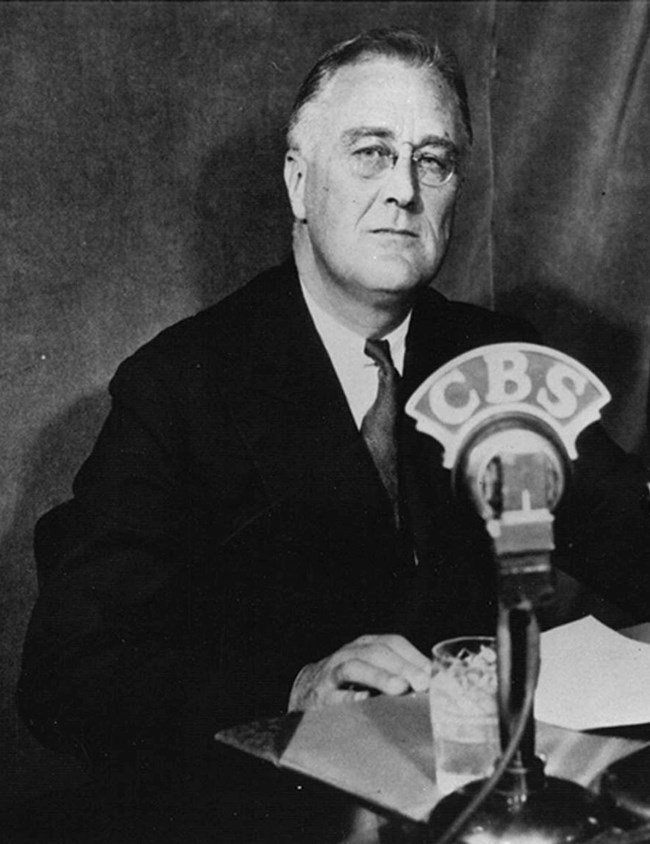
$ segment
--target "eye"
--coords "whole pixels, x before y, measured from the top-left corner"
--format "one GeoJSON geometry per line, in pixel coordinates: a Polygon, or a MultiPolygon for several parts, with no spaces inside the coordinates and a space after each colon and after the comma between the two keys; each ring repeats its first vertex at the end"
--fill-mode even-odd
{"type": "Polygon", "coordinates": [[[385,147],[378,145],[367,145],[353,150],[353,154],[357,159],[367,161],[381,161],[386,160],[392,157],[391,151],[385,147]]]}
{"type": "Polygon", "coordinates": [[[421,153],[417,159],[418,164],[426,171],[432,173],[447,173],[453,166],[451,159],[430,153],[421,153]]]}
{"type": "Polygon", "coordinates": [[[445,183],[452,175],[455,172],[457,163],[455,156],[445,153],[439,153],[428,151],[423,151],[417,153],[414,157],[422,183],[437,186],[445,183]]]}
{"type": "Polygon", "coordinates": [[[394,159],[394,155],[391,149],[382,144],[376,143],[366,143],[351,150],[351,158],[352,170],[360,177],[366,179],[378,178],[391,164],[394,159]]]}

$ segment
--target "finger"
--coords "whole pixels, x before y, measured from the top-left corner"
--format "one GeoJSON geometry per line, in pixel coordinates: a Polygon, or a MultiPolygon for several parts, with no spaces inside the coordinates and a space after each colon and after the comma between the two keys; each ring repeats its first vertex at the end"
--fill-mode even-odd
{"type": "Polygon", "coordinates": [[[367,644],[346,649],[341,654],[348,658],[357,658],[369,663],[374,666],[385,670],[396,676],[406,679],[412,689],[416,691],[427,691],[430,682],[431,668],[429,661],[424,658],[423,664],[419,659],[417,665],[390,646],[394,644],[408,655],[412,652],[419,654],[419,652],[402,637],[381,636],[376,638],[367,644]]]}
{"type": "Polygon", "coordinates": [[[365,700],[369,698],[371,693],[370,690],[356,690],[351,692],[352,696],[351,699],[354,701],[358,701],[365,700]]]}
{"type": "Polygon", "coordinates": [[[371,696],[370,690],[347,689],[331,689],[323,694],[319,697],[318,708],[345,703],[358,702],[365,700],[371,696]]]}
{"type": "Polygon", "coordinates": [[[364,635],[355,640],[351,644],[352,647],[379,644],[386,646],[396,653],[416,668],[430,674],[432,664],[430,660],[416,648],[403,636],[396,634],[382,634],[380,635],[364,635]]]}
{"type": "Polygon", "coordinates": [[[390,695],[398,695],[403,694],[411,688],[409,681],[406,677],[362,659],[352,658],[338,664],[334,669],[332,675],[332,680],[338,688],[348,684],[354,684],[378,691],[390,695]]]}
{"type": "Polygon", "coordinates": [[[388,634],[380,638],[390,647],[404,659],[423,671],[430,671],[432,662],[414,646],[403,636],[396,634],[388,634]]]}
{"type": "Polygon", "coordinates": [[[390,634],[382,637],[382,641],[403,659],[405,663],[402,673],[407,677],[414,691],[427,691],[429,686],[432,668],[432,662],[416,648],[404,637],[394,634],[390,634]]]}

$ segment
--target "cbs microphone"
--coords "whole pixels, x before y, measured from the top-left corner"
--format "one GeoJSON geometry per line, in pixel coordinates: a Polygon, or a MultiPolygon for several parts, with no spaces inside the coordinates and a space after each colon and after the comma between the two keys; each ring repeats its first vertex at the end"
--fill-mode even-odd
{"type": "Polygon", "coordinates": [[[539,666],[539,628],[535,610],[553,595],[553,513],[570,478],[572,460],[577,459],[576,440],[583,429],[600,418],[600,411],[611,396],[600,380],[584,366],[559,351],[544,346],[520,342],[483,346],[457,357],[432,374],[408,400],[405,411],[415,419],[417,430],[436,439],[443,447],[443,465],[451,471],[451,482],[457,496],[469,497],[486,524],[496,565],[499,610],[496,637],[497,642],[499,715],[503,758],[491,779],[471,784],[443,799],[432,814],[431,823],[447,829],[437,843],[482,840],[494,842],[533,838],[538,842],[582,842],[590,840],[608,826],[608,811],[593,795],[573,783],[545,776],[541,760],[536,757],[532,704],[539,666]]]}
{"type": "MultiPolygon", "coordinates": [[[[454,359],[431,375],[408,400],[405,411],[415,419],[417,430],[436,438],[444,448],[443,465],[451,470],[453,487],[458,495],[468,495],[485,522],[502,576],[502,600],[517,602],[516,576],[531,575],[518,591],[533,588],[535,572],[550,571],[548,556],[553,549],[553,512],[564,491],[571,469],[571,461],[577,457],[576,440],[581,431],[600,417],[600,410],[611,396],[600,380],[582,365],[555,349],[528,343],[506,343],[480,347],[454,359]],[[513,586],[513,594],[503,593],[513,586]]],[[[541,594],[528,596],[533,602],[548,597],[549,578],[538,578],[541,594]]]]}

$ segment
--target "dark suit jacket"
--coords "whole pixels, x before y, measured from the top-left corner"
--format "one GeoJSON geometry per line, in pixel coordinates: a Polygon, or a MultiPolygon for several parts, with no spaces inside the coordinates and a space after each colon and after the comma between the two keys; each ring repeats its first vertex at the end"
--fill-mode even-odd
{"type": "MultiPolygon", "coordinates": [[[[320,659],[362,633],[402,632],[426,653],[435,641],[452,634],[493,632],[495,603],[493,566],[482,521],[453,496],[438,445],[404,420],[402,436],[408,471],[403,486],[420,562],[418,567],[393,527],[387,497],[302,298],[293,263],[266,272],[221,303],[163,332],[121,365],[111,385],[113,407],[94,450],[74,482],[74,500],[44,517],[37,532],[40,590],[26,642],[19,701],[24,716],[40,740],[57,746],[71,741],[96,760],[143,752],[203,723],[196,714],[202,706],[209,713],[208,734],[222,726],[284,712],[293,679],[303,664],[320,659]]],[[[582,456],[573,487],[558,513],[557,542],[568,568],[642,616],[648,612],[650,595],[648,510],[642,473],[595,427],[578,443],[582,456]]],[[[438,366],[470,348],[494,342],[538,339],[527,325],[473,306],[451,302],[430,289],[418,296],[408,337],[403,384],[405,399],[438,366]]]]}

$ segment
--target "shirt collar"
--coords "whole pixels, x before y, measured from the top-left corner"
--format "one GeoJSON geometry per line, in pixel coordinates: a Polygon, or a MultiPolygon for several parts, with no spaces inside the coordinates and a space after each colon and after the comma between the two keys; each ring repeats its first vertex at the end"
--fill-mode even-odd
{"type": "MultiPolygon", "coordinates": [[[[337,319],[319,305],[300,279],[301,289],[310,314],[317,330],[335,367],[339,364],[345,366],[353,365],[374,366],[374,362],[365,354],[364,349],[366,339],[340,323],[337,319]]],[[[393,331],[381,338],[388,341],[394,365],[401,375],[403,371],[406,339],[413,311],[409,311],[405,319],[393,331]]]]}

